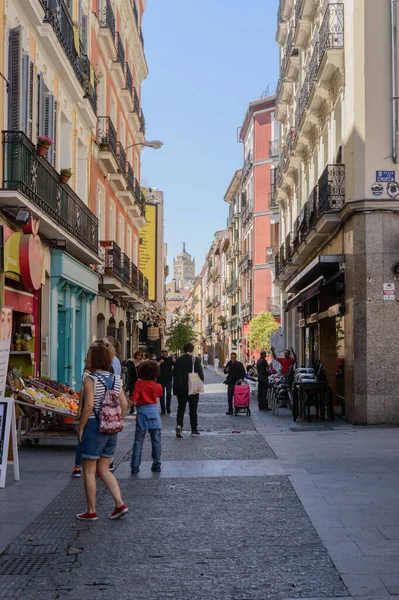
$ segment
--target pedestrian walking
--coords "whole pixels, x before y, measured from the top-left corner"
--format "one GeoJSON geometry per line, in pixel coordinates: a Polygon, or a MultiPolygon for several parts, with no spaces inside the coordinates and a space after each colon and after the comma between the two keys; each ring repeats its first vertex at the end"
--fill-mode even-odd
{"type": "Polygon", "coordinates": [[[113,354],[111,367],[111,372],[119,377],[123,376],[122,375],[121,358],[121,344],[114,337],[110,336],[105,336],[103,340],[106,346],[110,349],[113,354]]]}
{"type": "Polygon", "coordinates": [[[167,348],[164,348],[161,353],[161,356],[157,358],[160,368],[160,374],[157,382],[162,386],[163,392],[160,398],[161,412],[162,416],[166,413],[171,414],[172,383],[172,378],[173,366],[175,361],[171,355],[170,357],[167,348]]]}
{"type": "Polygon", "coordinates": [[[85,512],[76,515],[78,520],[93,521],[98,519],[96,511],[96,472],[102,480],[114,499],[115,506],[110,518],[115,520],[127,513],[128,509],[122,499],[118,482],[109,469],[112,458],[116,449],[118,434],[114,431],[122,428],[124,416],[127,410],[127,402],[123,391],[121,378],[110,372],[112,361],[112,355],[110,349],[103,344],[94,344],[89,348],[85,362],[88,373],[83,382],[83,404],[77,430],[78,439],[81,444],[84,484],[87,507],[85,512]],[[112,415],[112,428],[109,421],[105,420],[112,415]],[[103,431],[108,428],[109,434],[103,431]]]}
{"type": "Polygon", "coordinates": [[[230,359],[227,363],[224,372],[227,376],[227,377],[224,383],[227,384],[228,408],[227,415],[233,415],[233,408],[234,388],[238,381],[244,379],[245,375],[245,369],[243,364],[237,360],[237,355],[234,351],[230,356],[230,359]]]}
{"type": "Polygon", "coordinates": [[[136,383],[131,400],[137,405],[137,414],[135,436],[131,460],[131,474],[139,474],[142,455],[142,449],[146,433],[150,433],[152,448],[152,465],[151,470],[154,472],[161,472],[161,436],[162,422],[159,415],[158,404],[158,398],[160,398],[163,392],[162,384],[156,382],[160,375],[160,366],[156,361],[148,360],[142,363],[139,367],[139,381],[136,383]]]}
{"type": "Polygon", "coordinates": [[[209,356],[207,352],[205,352],[203,356],[203,364],[204,368],[207,368],[209,359],[209,356]]]}
{"type": "Polygon", "coordinates": [[[260,353],[260,357],[257,362],[258,384],[258,407],[260,411],[269,411],[267,396],[268,390],[269,368],[268,363],[266,359],[267,354],[265,350],[260,353]]]}
{"type": "Polygon", "coordinates": [[[282,375],[287,375],[289,371],[290,367],[295,365],[297,361],[297,357],[292,346],[291,351],[287,349],[284,352],[284,358],[278,358],[275,353],[275,349],[273,346],[271,349],[273,359],[279,363],[282,367],[282,375]],[[290,356],[292,352],[292,357],[290,356]]]}
{"type": "Polygon", "coordinates": [[[200,379],[204,382],[204,376],[200,359],[193,356],[194,347],[192,343],[188,343],[184,345],[184,354],[176,360],[173,370],[173,389],[174,393],[177,397],[178,403],[176,433],[176,437],[181,438],[183,437],[182,431],[183,429],[185,409],[188,401],[189,407],[189,411],[191,430],[191,436],[199,436],[198,427],[198,418],[197,413],[199,398],[199,394],[195,394],[189,395],[189,374],[193,373],[197,373],[200,379]]]}
{"type": "MultiPolygon", "coordinates": [[[[139,351],[134,352],[133,357],[127,360],[125,364],[127,368],[127,397],[130,399],[132,396],[134,388],[136,383],[139,378],[138,371],[139,366],[143,361],[143,352],[138,350],[139,351]]],[[[129,414],[134,415],[136,411],[134,403],[130,408],[129,414]]]]}
{"type": "Polygon", "coordinates": [[[215,357],[214,362],[214,368],[215,374],[218,374],[219,369],[220,361],[218,357],[215,357]]]}

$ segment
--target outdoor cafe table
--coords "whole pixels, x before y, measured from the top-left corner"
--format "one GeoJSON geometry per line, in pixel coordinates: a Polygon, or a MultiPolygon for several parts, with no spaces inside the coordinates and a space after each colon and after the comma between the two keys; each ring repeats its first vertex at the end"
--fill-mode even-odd
{"type": "MultiPolygon", "coordinates": [[[[313,382],[307,381],[293,383],[293,404],[292,408],[293,418],[294,422],[299,417],[303,420],[306,416],[306,399],[308,392],[318,395],[318,403],[320,407],[320,414],[322,419],[333,419],[333,411],[327,406],[326,399],[326,394],[328,387],[328,381],[317,381],[313,382]]],[[[310,423],[310,414],[308,420],[310,423]]]]}

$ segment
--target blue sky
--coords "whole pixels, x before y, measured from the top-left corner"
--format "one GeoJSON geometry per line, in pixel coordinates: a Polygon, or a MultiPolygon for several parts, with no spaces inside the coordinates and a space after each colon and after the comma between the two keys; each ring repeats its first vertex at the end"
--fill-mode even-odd
{"type": "Polygon", "coordinates": [[[228,207],[223,198],[234,171],[242,166],[243,158],[242,145],[237,143],[237,128],[242,124],[249,102],[258,99],[269,83],[277,82],[278,76],[278,49],[275,39],[278,0],[201,0],[148,0],[143,25],[146,53],[150,74],[142,87],[143,108],[147,123],[147,139],[161,139],[165,144],[159,151],[144,149],[142,156],[142,184],[155,186],[165,192],[165,235],[168,246],[168,262],[171,269],[173,256],[180,252],[184,239],[188,251],[195,256],[197,273],[201,268],[215,231],[226,226],[228,207]]]}

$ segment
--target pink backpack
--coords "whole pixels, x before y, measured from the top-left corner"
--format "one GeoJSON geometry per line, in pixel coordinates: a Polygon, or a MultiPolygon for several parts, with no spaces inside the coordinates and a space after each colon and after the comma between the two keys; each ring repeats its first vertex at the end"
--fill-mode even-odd
{"type": "Polygon", "coordinates": [[[99,424],[99,433],[114,434],[122,431],[123,427],[122,410],[118,396],[114,389],[115,381],[115,376],[110,374],[108,377],[96,372],[94,374],[97,378],[104,386],[105,390],[99,411],[96,417],[99,424]]]}

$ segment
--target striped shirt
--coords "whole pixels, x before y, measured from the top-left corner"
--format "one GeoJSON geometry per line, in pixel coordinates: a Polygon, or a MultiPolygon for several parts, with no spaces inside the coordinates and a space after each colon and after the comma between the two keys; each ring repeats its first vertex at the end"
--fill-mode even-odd
{"type": "Polygon", "coordinates": [[[89,418],[96,418],[96,412],[98,416],[98,414],[106,391],[105,386],[105,381],[108,381],[110,383],[115,379],[113,389],[118,397],[122,390],[122,381],[120,377],[113,375],[108,372],[100,372],[104,379],[104,383],[94,374],[89,373],[85,372],[83,376],[83,382],[86,377],[90,377],[94,383],[94,405],[93,410],[89,418]]]}

